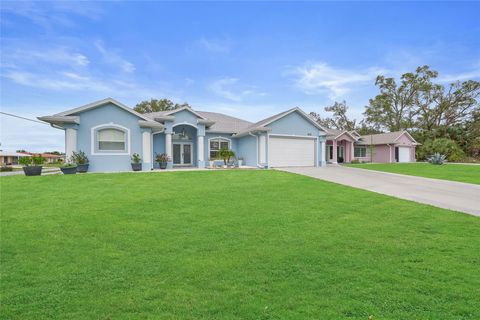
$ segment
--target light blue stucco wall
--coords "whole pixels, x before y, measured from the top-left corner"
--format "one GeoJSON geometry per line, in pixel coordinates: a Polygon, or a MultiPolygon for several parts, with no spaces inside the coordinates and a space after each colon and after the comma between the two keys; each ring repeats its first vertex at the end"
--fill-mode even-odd
{"type": "Polygon", "coordinates": [[[156,154],[161,154],[166,152],[165,147],[165,134],[163,133],[155,133],[157,134],[153,134],[153,157],[154,161],[153,166],[155,168],[159,168],[159,163],[155,162],[155,158],[156,154]]]}
{"type": "Polygon", "coordinates": [[[286,116],[266,126],[271,128],[270,134],[302,135],[305,136],[309,135],[315,137],[320,135],[321,131],[314,125],[297,112],[292,112],[286,116]]]}
{"type": "Polygon", "coordinates": [[[136,152],[142,157],[142,131],[151,129],[144,129],[140,128],[139,123],[140,118],[112,104],[108,104],[103,106],[83,112],[79,114],[80,120],[80,124],[77,131],[77,151],[84,151],[89,159],[89,171],[96,172],[131,171],[131,155],[136,152]],[[130,129],[130,153],[125,155],[108,155],[110,154],[94,155],[91,152],[91,145],[92,137],[91,128],[102,124],[119,125],[130,129]]]}
{"type": "Polygon", "coordinates": [[[257,167],[258,157],[257,138],[249,135],[237,139],[237,144],[238,156],[244,158],[244,164],[248,166],[252,166],[257,167]]]}

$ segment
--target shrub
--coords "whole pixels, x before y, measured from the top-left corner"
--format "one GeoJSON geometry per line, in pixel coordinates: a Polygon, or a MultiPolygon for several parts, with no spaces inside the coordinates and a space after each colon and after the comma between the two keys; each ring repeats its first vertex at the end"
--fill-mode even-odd
{"type": "Polygon", "coordinates": [[[360,164],[361,163],[360,160],[356,159],[352,159],[354,160],[351,160],[351,164],[360,164]]]}
{"type": "Polygon", "coordinates": [[[138,153],[134,153],[132,156],[132,158],[131,158],[133,163],[137,164],[141,162],[142,159],[140,157],[138,153]]]}
{"type": "Polygon", "coordinates": [[[0,168],[0,172],[8,172],[13,171],[13,167],[9,166],[1,166],[0,168]]]}
{"type": "Polygon", "coordinates": [[[72,153],[71,160],[72,163],[76,163],[78,165],[88,164],[89,162],[89,161],[86,155],[83,151],[79,151],[77,152],[73,151],[72,153]]]}
{"type": "Polygon", "coordinates": [[[437,153],[445,155],[449,162],[454,162],[461,161],[465,157],[465,153],[463,151],[454,140],[449,139],[445,138],[440,138],[438,139],[425,141],[423,145],[418,149],[417,156],[419,160],[427,160],[429,156],[437,153]]]}
{"type": "Polygon", "coordinates": [[[170,158],[166,153],[161,153],[163,154],[156,154],[155,161],[159,163],[165,163],[169,162],[170,158]]]}
{"type": "Polygon", "coordinates": [[[32,160],[31,158],[33,157],[20,157],[19,160],[19,164],[23,165],[24,166],[30,166],[32,164],[32,160]]]}
{"type": "Polygon", "coordinates": [[[46,160],[45,158],[39,155],[36,155],[31,157],[31,162],[32,160],[33,165],[38,166],[43,164],[46,160]]]}
{"type": "Polygon", "coordinates": [[[224,149],[219,150],[218,155],[224,160],[224,164],[227,165],[227,161],[228,163],[232,157],[235,157],[235,153],[231,150],[227,149],[224,148],[224,149]]]}
{"type": "Polygon", "coordinates": [[[428,162],[433,164],[436,165],[441,165],[445,163],[446,161],[446,156],[442,154],[438,153],[436,153],[434,154],[428,158],[428,162]]]}

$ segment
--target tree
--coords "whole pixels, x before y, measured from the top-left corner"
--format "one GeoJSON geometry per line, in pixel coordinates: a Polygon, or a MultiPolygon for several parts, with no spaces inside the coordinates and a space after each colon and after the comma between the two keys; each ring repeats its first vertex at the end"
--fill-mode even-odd
{"type": "Polygon", "coordinates": [[[380,89],[380,93],[374,98],[369,100],[369,104],[364,112],[365,122],[377,130],[385,129],[389,131],[396,131],[411,128],[415,126],[417,117],[420,111],[418,105],[420,92],[423,90],[429,91],[433,86],[431,80],[438,76],[438,72],[432,70],[427,66],[417,67],[415,73],[406,73],[401,76],[399,85],[394,78],[388,78],[382,75],[377,76],[375,84],[380,89]]]}
{"type": "Polygon", "coordinates": [[[172,102],[172,101],[168,99],[164,99],[157,100],[159,99],[150,99],[150,101],[146,100],[142,101],[135,106],[134,110],[140,113],[146,113],[172,110],[183,107],[190,107],[188,103],[184,103],[180,104],[172,102]]]}
{"type": "Polygon", "coordinates": [[[328,128],[342,130],[355,130],[356,124],[356,120],[348,118],[347,114],[348,108],[346,101],[345,100],[341,102],[335,102],[333,105],[325,107],[324,110],[327,112],[333,113],[332,117],[323,118],[318,114],[314,112],[311,112],[310,115],[314,120],[322,126],[328,128]]]}

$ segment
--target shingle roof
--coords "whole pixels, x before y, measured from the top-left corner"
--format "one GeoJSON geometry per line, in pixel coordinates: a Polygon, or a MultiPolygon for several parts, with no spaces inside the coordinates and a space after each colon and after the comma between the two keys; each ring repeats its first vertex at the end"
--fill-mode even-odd
{"type": "Polygon", "coordinates": [[[359,141],[357,142],[360,144],[371,144],[375,145],[384,144],[393,144],[399,137],[405,133],[408,133],[405,131],[398,131],[394,132],[384,133],[379,134],[365,135],[361,136],[359,141]]]}
{"type": "Polygon", "coordinates": [[[197,111],[198,113],[206,118],[215,122],[212,126],[209,127],[209,131],[222,132],[226,132],[237,133],[244,130],[252,124],[251,122],[241,119],[230,116],[220,113],[213,112],[197,111]]]}

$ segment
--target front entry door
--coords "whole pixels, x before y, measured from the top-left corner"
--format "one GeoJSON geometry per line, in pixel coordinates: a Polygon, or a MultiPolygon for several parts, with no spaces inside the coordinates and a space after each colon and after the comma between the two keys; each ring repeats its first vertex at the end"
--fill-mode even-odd
{"type": "Polygon", "coordinates": [[[192,163],[192,145],[189,143],[173,143],[173,164],[176,165],[191,165],[192,163]]]}

